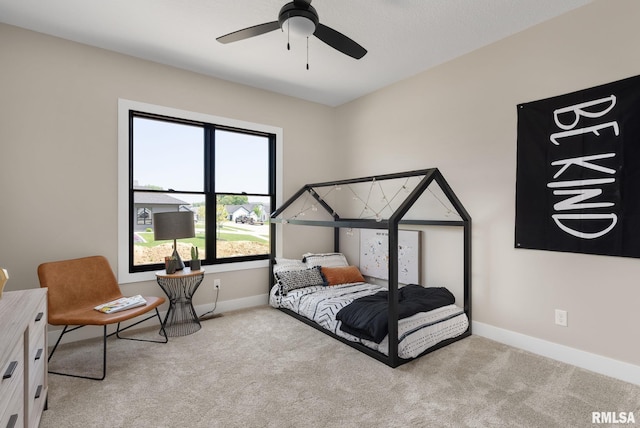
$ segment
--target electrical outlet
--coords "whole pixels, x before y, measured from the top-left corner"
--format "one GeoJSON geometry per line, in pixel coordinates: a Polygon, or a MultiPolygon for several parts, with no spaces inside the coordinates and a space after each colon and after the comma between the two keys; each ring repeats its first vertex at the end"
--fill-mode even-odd
{"type": "Polygon", "coordinates": [[[221,288],[221,280],[219,279],[214,279],[214,287],[216,290],[220,290],[221,288]]]}
{"type": "Polygon", "coordinates": [[[567,327],[568,323],[567,316],[568,318],[567,311],[558,309],[556,309],[555,312],[555,324],[561,326],[567,327]]]}

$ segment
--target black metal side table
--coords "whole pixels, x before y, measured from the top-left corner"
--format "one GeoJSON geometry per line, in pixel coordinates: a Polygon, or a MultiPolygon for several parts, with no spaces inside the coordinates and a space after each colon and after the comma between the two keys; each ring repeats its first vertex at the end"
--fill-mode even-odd
{"type": "Polygon", "coordinates": [[[194,333],[200,329],[201,325],[192,303],[192,298],[204,277],[204,271],[202,270],[192,272],[187,266],[185,268],[172,274],[168,274],[164,271],[156,272],[157,282],[167,296],[170,304],[168,311],[163,322],[164,328],[168,336],[182,336],[194,333]]]}

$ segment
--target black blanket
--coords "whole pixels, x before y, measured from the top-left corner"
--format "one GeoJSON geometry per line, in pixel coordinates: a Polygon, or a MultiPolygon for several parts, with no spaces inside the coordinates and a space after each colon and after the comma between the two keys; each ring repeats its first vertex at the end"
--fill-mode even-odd
{"type": "MultiPolygon", "coordinates": [[[[343,308],[336,314],[336,319],[341,321],[341,330],[357,337],[375,342],[380,343],[388,333],[388,291],[382,291],[372,295],[359,298],[343,308]]],[[[430,287],[426,288],[418,285],[411,284],[398,289],[398,319],[406,318],[420,312],[425,312],[455,303],[455,298],[451,292],[443,287],[430,287]]]]}

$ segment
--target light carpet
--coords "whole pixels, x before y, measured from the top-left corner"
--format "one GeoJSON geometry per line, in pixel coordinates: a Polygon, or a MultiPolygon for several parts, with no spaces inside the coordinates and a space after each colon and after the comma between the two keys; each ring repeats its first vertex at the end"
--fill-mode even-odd
{"type": "MultiPolygon", "coordinates": [[[[583,427],[592,426],[592,412],[632,412],[640,426],[640,387],[510,347],[476,336],[471,336],[395,369],[389,367],[275,309],[261,307],[232,313],[202,322],[202,329],[191,335],[171,338],[167,344],[158,344],[109,339],[107,377],[103,382],[50,375],[48,408],[43,415],[40,428],[135,427],[536,427],[583,427]]],[[[101,341],[90,340],[61,346],[51,361],[51,369],[89,372],[88,361],[95,365],[93,374],[99,374],[101,341]]],[[[158,331],[145,331],[144,335],[156,336],[158,331]]]]}

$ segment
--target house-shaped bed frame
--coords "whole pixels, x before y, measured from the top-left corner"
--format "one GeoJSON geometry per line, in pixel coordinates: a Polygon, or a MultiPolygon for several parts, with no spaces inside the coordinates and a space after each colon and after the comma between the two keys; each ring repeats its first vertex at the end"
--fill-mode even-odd
{"type": "MultiPolygon", "coordinates": [[[[342,338],[323,328],[315,322],[284,308],[279,309],[286,313],[394,368],[409,361],[398,356],[398,232],[407,225],[447,227],[463,228],[463,308],[469,320],[469,328],[461,335],[441,342],[421,353],[418,357],[455,342],[471,334],[471,218],[437,168],[405,172],[310,184],[305,185],[271,214],[271,254],[276,255],[276,224],[290,224],[326,227],[333,228],[334,251],[340,252],[340,228],[386,230],[388,234],[388,289],[388,334],[389,342],[388,356],[358,343],[342,338]],[[328,198],[321,195],[318,189],[347,187],[363,183],[380,184],[388,180],[417,179],[417,184],[410,190],[404,192],[404,199],[394,204],[394,209],[387,200],[385,207],[390,214],[383,217],[361,218],[342,218],[330,204],[328,198]],[[430,189],[434,182],[439,186],[438,194],[435,198],[442,204],[441,198],[446,198],[448,208],[458,214],[455,219],[443,218],[437,214],[433,215],[420,209],[421,205],[415,205],[421,198],[435,195],[430,189]],[[318,220],[296,215],[285,219],[284,212],[302,198],[310,198],[314,202],[313,210],[324,209],[326,219],[318,220]],[[415,208],[411,212],[410,218],[404,218],[414,205],[418,210],[418,217],[415,208]]],[[[364,201],[367,196],[354,196],[354,200],[364,201]]],[[[274,279],[270,274],[272,287],[274,279]]],[[[272,257],[271,268],[274,262],[272,257]]]]}

